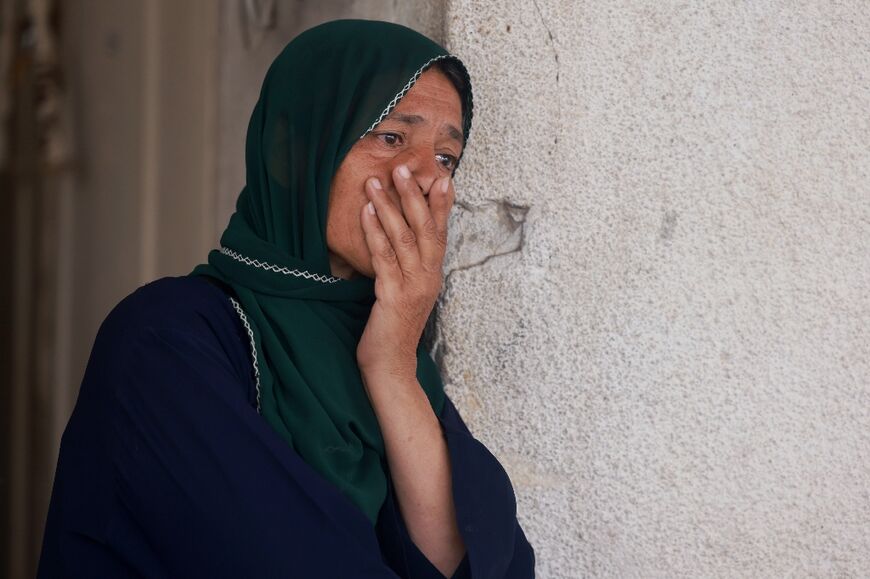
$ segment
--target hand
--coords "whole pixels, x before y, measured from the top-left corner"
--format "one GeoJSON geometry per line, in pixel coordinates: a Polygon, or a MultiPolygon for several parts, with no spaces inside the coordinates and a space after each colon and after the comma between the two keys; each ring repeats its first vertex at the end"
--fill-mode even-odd
{"type": "Polygon", "coordinates": [[[434,180],[429,191],[428,203],[412,174],[402,177],[399,166],[393,172],[393,181],[400,196],[404,216],[375,178],[366,181],[366,191],[376,213],[370,213],[367,206],[363,208],[361,218],[367,246],[372,256],[376,299],[356,352],[358,364],[362,372],[385,372],[398,376],[416,377],[416,351],[423,330],[443,284],[442,265],[447,243],[447,220],[456,195],[450,176],[434,180]]]}

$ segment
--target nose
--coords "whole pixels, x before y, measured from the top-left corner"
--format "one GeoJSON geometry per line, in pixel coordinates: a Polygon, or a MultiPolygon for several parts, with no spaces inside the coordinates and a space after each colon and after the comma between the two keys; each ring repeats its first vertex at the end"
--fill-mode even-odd
{"type": "Polygon", "coordinates": [[[430,189],[435,180],[440,177],[439,166],[435,158],[435,151],[433,147],[420,146],[412,149],[406,149],[403,153],[394,158],[393,170],[402,164],[405,164],[420,187],[424,196],[428,195],[430,189]]]}

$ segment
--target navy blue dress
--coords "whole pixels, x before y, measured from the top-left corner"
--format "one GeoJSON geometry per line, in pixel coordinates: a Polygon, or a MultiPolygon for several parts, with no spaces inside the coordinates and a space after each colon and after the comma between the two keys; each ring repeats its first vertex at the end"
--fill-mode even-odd
{"type": "MultiPolygon", "coordinates": [[[[92,577],[368,577],[443,578],[414,544],[403,521],[388,475],[388,494],[375,528],[357,507],[286,444],[256,410],[256,394],[248,337],[226,291],[203,277],[165,277],[137,289],[118,304],[102,324],[95,341],[72,415],[63,435],[38,569],[39,578],[92,577]]],[[[455,507],[467,554],[453,576],[481,579],[534,577],[535,555],[517,520],[515,495],[509,478],[497,459],[470,433],[449,397],[439,418],[449,449],[455,507]]]]}

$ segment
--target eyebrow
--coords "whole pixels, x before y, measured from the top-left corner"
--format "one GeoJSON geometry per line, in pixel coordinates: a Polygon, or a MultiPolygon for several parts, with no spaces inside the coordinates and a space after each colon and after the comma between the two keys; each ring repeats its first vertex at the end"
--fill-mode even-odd
{"type": "MultiPolygon", "coordinates": [[[[425,122],[425,118],[419,115],[411,114],[395,113],[395,112],[388,115],[385,120],[392,120],[411,125],[417,124],[425,122]]],[[[455,140],[462,145],[463,143],[463,134],[454,126],[450,124],[446,124],[447,133],[450,138],[455,140]]]]}

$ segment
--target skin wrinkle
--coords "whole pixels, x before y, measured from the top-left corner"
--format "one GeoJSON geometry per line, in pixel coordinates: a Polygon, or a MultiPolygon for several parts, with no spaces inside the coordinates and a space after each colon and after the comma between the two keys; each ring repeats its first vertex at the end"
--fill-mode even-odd
{"type": "MultiPolygon", "coordinates": [[[[417,115],[398,114],[394,110],[385,118],[411,125],[418,124],[425,121],[424,117],[417,115]]],[[[453,125],[445,123],[444,128],[449,136],[461,145],[462,143],[462,133],[453,125]]]]}

